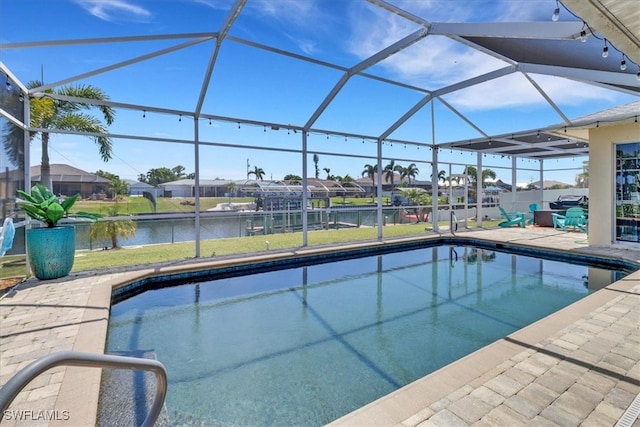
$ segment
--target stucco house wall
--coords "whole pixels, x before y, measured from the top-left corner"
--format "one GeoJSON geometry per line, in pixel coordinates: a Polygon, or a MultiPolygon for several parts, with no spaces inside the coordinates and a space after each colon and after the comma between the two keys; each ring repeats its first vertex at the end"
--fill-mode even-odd
{"type": "Polygon", "coordinates": [[[590,196],[589,211],[589,244],[596,246],[609,246],[615,242],[615,144],[622,143],[640,142],[640,123],[624,123],[614,125],[589,128],[589,192],[590,196]]]}

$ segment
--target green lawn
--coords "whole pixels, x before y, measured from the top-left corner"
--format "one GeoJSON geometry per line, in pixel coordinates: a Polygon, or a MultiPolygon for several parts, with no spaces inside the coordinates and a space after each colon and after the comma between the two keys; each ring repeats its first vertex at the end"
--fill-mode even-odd
{"type": "MultiPolygon", "coordinates": [[[[169,213],[182,212],[186,213],[195,212],[195,198],[167,198],[161,197],[156,199],[156,213],[169,213]]],[[[125,197],[122,201],[118,202],[120,206],[120,213],[127,215],[132,215],[153,213],[153,207],[150,201],[142,197],[125,197]]],[[[78,200],[74,206],[72,211],[84,211],[103,214],[116,203],[110,200],[104,201],[78,200]]],[[[214,207],[220,203],[226,203],[230,200],[235,203],[252,202],[254,198],[231,198],[220,197],[216,198],[200,198],[200,210],[203,211],[214,207]]]]}
{"type": "MultiPolygon", "coordinates": [[[[195,258],[195,247],[193,242],[151,245],[114,250],[77,250],[73,271],[82,271],[99,269],[107,267],[141,265],[159,262],[195,258]]],[[[206,257],[253,253],[267,250],[267,243],[270,250],[302,247],[302,232],[287,233],[207,240],[201,242],[201,257],[206,257]]],[[[361,227],[348,229],[310,231],[308,235],[308,245],[313,246],[356,241],[373,240],[377,239],[377,227],[361,227]]],[[[388,226],[383,227],[383,238],[423,234],[432,228],[430,223],[417,223],[388,226]]],[[[23,276],[25,271],[24,256],[4,256],[0,265],[0,278],[4,277],[23,276]]],[[[167,199],[162,198],[158,200],[159,212],[194,212],[194,207],[190,204],[180,204],[188,199],[167,199]]],[[[132,198],[127,201],[126,212],[135,213],[149,212],[150,204],[148,200],[141,198],[132,198]]],[[[113,202],[83,201],[76,204],[79,210],[100,212],[113,202]]],[[[204,210],[221,202],[227,202],[227,198],[208,198],[202,200],[201,206],[204,210]]],[[[495,227],[500,220],[482,222],[484,227],[495,227]]],[[[441,229],[448,230],[448,222],[439,223],[441,229]]],[[[472,228],[476,226],[476,222],[470,221],[468,226],[472,228]]],[[[234,202],[251,200],[235,198],[234,202]]],[[[354,199],[359,201],[371,199],[354,199]]],[[[126,241],[121,242],[126,245],[126,241]]]]}
{"type": "MultiPolygon", "coordinates": [[[[169,213],[182,212],[187,213],[195,211],[195,198],[170,198],[159,197],[156,201],[156,213],[169,213]]],[[[153,212],[153,207],[150,201],[142,197],[125,197],[119,202],[121,213],[127,215],[148,214],[153,212]]],[[[103,214],[116,202],[109,200],[102,201],[80,200],[74,204],[73,211],[84,211],[103,214]]],[[[220,203],[240,203],[253,202],[255,198],[247,197],[228,198],[224,197],[206,198],[202,197],[200,201],[201,212],[214,207],[220,203]]],[[[376,199],[371,197],[352,198],[332,197],[331,202],[332,206],[359,206],[376,205],[376,199]]],[[[384,198],[383,202],[386,207],[390,203],[389,198],[384,198]]],[[[444,199],[439,203],[445,203],[444,199]]]]}
{"type": "MultiPolygon", "coordinates": [[[[193,241],[180,243],[152,245],[118,250],[77,251],[73,271],[89,270],[115,266],[126,266],[192,258],[196,255],[193,241]]],[[[206,257],[253,253],[267,250],[267,242],[270,250],[297,248],[302,247],[302,232],[287,233],[207,240],[201,242],[201,257],[206,257]]],[[[312,231],[308,232],[308,245],[312,246],[368,240],[375,240],[377,236],[377,227],[362,227],[349,229],[312,231]]],[[[425,228],[431,229],[431,225],[423,223],[389,226],[383,228],[383,238],[425,234],[425,228]]],[[[498,221],[488,222],[484,220],[483,227],[491,227],[497,225],[498,221]]],[[[441,223],[440,228],[448,229],[448,223],[441,223]]],[[[469,227],[475,227],[476,223],[470,222],[469,227]]]]}

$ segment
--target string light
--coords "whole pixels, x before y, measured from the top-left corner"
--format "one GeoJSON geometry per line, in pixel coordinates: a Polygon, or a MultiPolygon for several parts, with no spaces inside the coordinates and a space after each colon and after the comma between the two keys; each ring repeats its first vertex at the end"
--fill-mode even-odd
{"type": "Polygon", "coordinates": [[[6,89],[7,91],[11,91],[12,88],[8,75],[6,75],[6,89]]]}
{"type": "Polygon", "coordinates": [[[622,55],[622,59],[620,65],[620,69],[621,71],[625,71],[627,67],[624,52],[622,55]]]}
{"type": "Polygon", "coordinates": [[[240,122],[238,122],[238,129],[242,128],[241,127],[240,122]]]}
{"type": "Polygon", "coordinates": [[[213,125],[212,124],[211,118],[209,118],[209,126],[213,125]]]}
{"type": "Polygon", "coordinates": [[[580,33],[579,40],[582,42],[586,42],[587,40],[587,34],[585,29],[587,26],[586,22],[583,21],[583,24],[582,29],[580,33]]]}
{"type": "Polygon", "coordinates": [[[146,110],[143,110],[143,116],[141,117],[146,118],[146,110]]]}
{"type": "Polygon", "coordinates": [[[179,115],[179,122],[183,121],[182,120],[182,115],[179,115]]]}
{"type": "Polygon", "coordinates": [[[556,2],[556,8],[555,8],[551,18],[553,22],[557,22],[559,19],[560,10],[559,5],[557,0],[556,2]]]}
{"type": "Polygon", "coordinates": [[[607,40],[605,39],[604,38],[604,42],[605,44],[602,53],[602,57],[605,58],[607,58],[609,53],[608,51],[609,51],[607,44],[607,40]]]}

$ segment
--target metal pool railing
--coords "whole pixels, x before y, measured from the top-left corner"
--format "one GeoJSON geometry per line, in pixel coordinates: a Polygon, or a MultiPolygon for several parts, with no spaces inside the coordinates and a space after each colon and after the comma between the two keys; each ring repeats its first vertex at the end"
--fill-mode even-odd
{"type": "Polygon", "coordinates": [[[142,423],[143,427],[152,427],[160,415],[167,392],[167,374],[164,365],[158,361],[131,357],[111,355],[65,351],[50,354],[39,359],[28,365],[11,378],[0,390],[0,414],[4,414],[8,407],[24,387],[41,373],[58,366],[73,366],[146,370],[154,373],[156,377],[156,394],[150,412],[142,423]]]}

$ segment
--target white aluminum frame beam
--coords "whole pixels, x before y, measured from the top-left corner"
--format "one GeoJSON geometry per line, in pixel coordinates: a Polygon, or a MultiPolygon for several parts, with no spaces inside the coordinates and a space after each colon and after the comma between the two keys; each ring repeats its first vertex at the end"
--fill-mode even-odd
{"type": "Polygon", "coordinates": [[[351,77],[387,58],[422,39],[429,34],[425,29],[420,29],[405,37],[382,50],[351,68],[345,73],[311,116],[303,128],[307,130],[315,123],[321,114],[325,111],[328,106],[351,77]]]}
{"type": "Polygon", "coordinates": [[[582,29],[583,23],[578,21],[563,21],[561,22],[490,22],[458,23],[432,22],[430,25],[430,34],[435,35],[469,37],[485,37],[508,38],[527,39],[550,40],[575,40],[577,35],[582,29]]]}
{"type": "Polygon", "coordinates": [[[105,67],[71,77],[49,84],[34,88],[29,91],[30,93],[37,92],[60,86],[90,77],[108,72],[120,68],[140,62],[156,57],[192,46],[212,39],[214,37],[209,36],[203,37],[163,49],[139,56],[105,67]]]}
{"type": "Polygon", "coordinates": [[[200,115],[208,89],[211,83],[211,79],[221,45],[231,27],[235,21],[245,4],[247,0],[236,0],[226,17],[223,23],[216,39],[215,47],[208,64],[202,84],[195,110],[195,116],[198,117],[200,115]]]}

